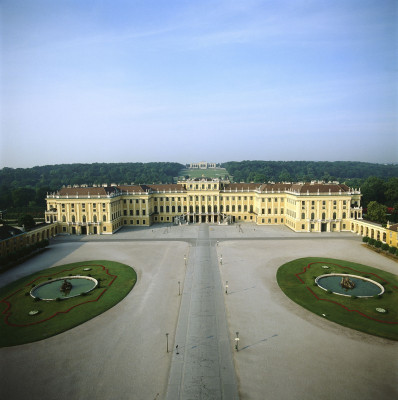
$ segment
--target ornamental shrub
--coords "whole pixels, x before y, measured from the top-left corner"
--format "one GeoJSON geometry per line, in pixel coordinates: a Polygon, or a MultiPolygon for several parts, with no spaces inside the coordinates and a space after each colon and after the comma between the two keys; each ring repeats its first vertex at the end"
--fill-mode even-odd
{"type": "Polygon", "coordinates": [[[393,246],[390,246],[389,249],[389,253],[394,254],[392,255],[396,254],[397,250],[397,248],[393,246]]]}
{"type": "Polygon", "coordinates": [[[376,248],[380,248],[382,246],[382,242],[379,240],[377,240],[374,245],[376,248]]]}
{"type": "Polygon", "coordinates": [[[370,238],[366,236],[362,238],[362,240],[365,244],[366,243],[368,242],[370,238]]]}
{"type": "Polygon", "coordinates": [[[368,243],[373,246],[375,243],[376,242],[374,238],[369,238],[368,243]]]}
{"type": "Polygon", "coordinates": [[[388,251],[389,249],[389,245],[387,243],[383,243],[381,247],[383,249],[381,250],[388,251]]]}

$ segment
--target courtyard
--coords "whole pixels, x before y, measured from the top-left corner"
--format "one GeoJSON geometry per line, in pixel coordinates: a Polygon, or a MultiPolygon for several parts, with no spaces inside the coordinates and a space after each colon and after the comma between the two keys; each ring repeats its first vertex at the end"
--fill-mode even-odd
{"type": "MultiPolygon", "coordinates": [[[[308,311],[292,301],[279,289],[275,274],[282,264],[301,257],[337,258],[365,264],[397,275],[397,263],[363,247],[359,236],[349,233],[294,233],[284,226],[227,225],[208,225],[208,243],[216,253],[221,283],[215,288],[223,295],[230,345],[240,399],[381,399],[397,397],[396,383],[398,376],[397,361],[398,347],[397,342],[373,336],[338,325],[308,311]],[[234,351],[235,332],[239,332],[239,352],[234,351]],[[228,295],[224,286],[228,280],[228,295]]],[[[40,399],[165,399],[168,389],[170,372],[176,359],[175,341],[181,302],[190,287],[184,285],[201,225],[164,226],[157,225],[147,228],[123,229],[111,236],[56,237],[47,251],[0,276],[1,286],[42,269],[64,264],[94,259],[112,260],[131,266],[137,273],[137,284],[122,301],[106,312],[73,329],[39,342],[0,349],[3,397],[10,399],[30,398],[40,399]],[[166,332],[168,336],[170,351],[166,351],[166,332]]]]}

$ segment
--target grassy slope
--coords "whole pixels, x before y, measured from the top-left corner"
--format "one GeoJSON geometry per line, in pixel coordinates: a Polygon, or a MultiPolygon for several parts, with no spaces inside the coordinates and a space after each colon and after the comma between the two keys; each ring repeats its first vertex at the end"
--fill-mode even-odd
{"type": "Polygon", "coordinates": [[[0,290],[0,317],[0,347],[16,345],[36,341],[58,334],[83,323],[107,310],[122,300],[131,290],[136,282],[137,277],[135,271],[127,265],[109,261],[101,260],[97,261],[89,261],[59,266],[41,271],[8,285],[0,290]],[[83,275],[90,274],[95,278],[100,280],[100,287],[95,289],[87,295],[60,301],[36,301],[30,296],[25,295],[30,291],[34,279],[42,277],[34,282],[37,284],[48,280],[48,275],[54,278],[70,274],[78,274],[83,275]],[[61,313],[46,321],[34,325],[19,327],[8,325],[5,320],[6,316],[4,313],[7,308],[7,304],[1,301],[20,289],[20,291],[7,299],[12,304],[8,321],[13,324],[24,325],[43,320],[59,312],[66,311],[76,305],[76,307],[65,313],[61,313]],[[32,310],[40,310],[40,314],[31,317],[27,314],[32,310]],[[115,280],[105,272],[101,265],[106,267],[110,274],[118,276],[115,280]],[[91,271],[83,271],[87,267],[91,267],[91,271]],[[99,297],[103,291],[105,292],[99,297]]]}
{"type": "Polygon", "coordinates": [[[326,314],[326,318],[339,324],[371,334],[391,339],[398,340],[398,324],[390,324],[381,322],[398,322],[398,277],[392,274],[371,267],[342,260],[313,258],[302,258],[290,262],[281,266],[277,272],[277,282],[286,295],[301,306],[319,315],[326,314]],[[314,285],[314,278],[326,272],[324,271],[340,273],[345,272],[370,278],[384,285],[386,291],[381,298],[368,298],[364,299],[347,297],[328,293],[314,285]],[[337,302],[351,310],[357,310],[378,321],[367,318],[354,311],[349,311],[341,306],[326,300],[317,300],[308,289],[309,288],[320,298],[337,302]],[[302,272],[307,265],[319,261],[320,263],[312,264],[306,272],[299,275],[304,282],[303,284],[295,274],[302,272]],[[388,309],[388,314],[382,314],[376,311],[377,307],[388,309]],[[329,270],[323,269],[321,265],[329,265],[329,270]]]}
{"type": "Polygon", "coordinates": [[[203,174],[205,177],[212,178],[224,178],[225,175],[229,175],[225,168],[215,168],[213,169],[205,169],[207,170],[199,169],[184,169],[179,172],[179,176],[184,176],[188,175],[191,178],[200,178],[203,174]]]}

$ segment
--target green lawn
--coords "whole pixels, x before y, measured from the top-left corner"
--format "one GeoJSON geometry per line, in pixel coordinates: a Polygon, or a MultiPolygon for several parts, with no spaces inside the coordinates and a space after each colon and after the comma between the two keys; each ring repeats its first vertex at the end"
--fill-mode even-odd
{"type": "Polygon", "coordinates": [[[224,168],[215,168],[213,169],[184,169],[179,172],[179,177],[186,176],[188,175],[191,178],[189,179],[200,178],[203,176],[209,178],[219,178],[223,179],[226,175],[229,175],[226,169],[224,168]]]}
{"type": "Polygon", "coordinates": [[[321,317],[345,326],[374,335],[398,341],[398,277],[390,273],[371,267],[342,260],[317,258],[303,258],[294,260],[281,266],[277,272],[277,282],[285,294],[296,303],[321,317]],[[314,282],[315,277],[327,273],[347,273],[360,276],[367,277],[383,285],[386,290],[382,296],[375,298],[354,298],[342,296],[327,292],[318,287],[314,282]],[[383,308],[389,311],[385,314],[377,312],[375,308],[383,308]],[[321,268],[328,265],[329,269],[321,268]]]}
{"type": "Polygon", "coordinates": [[[13,282],[0,290],[0,347],[12,346],[36,341],[47,338],[73,328],[102,313],[121,301],[131,290],[137,281],[136,272],[129,266],[116,262],[101,260],[95,260],[63,265],[41,271],[13,282]],[[86,295],[59,301],[36,301],[29,294],[32,286],[59,277],[71,275],[89,275],[99,281],[99,286],[86,295]],[[32,316],[28,314],[33,310],[38,310],[39,314],[32,316]],[[91,268],[91,271],[84,271],[84,268],[91,268]]]}

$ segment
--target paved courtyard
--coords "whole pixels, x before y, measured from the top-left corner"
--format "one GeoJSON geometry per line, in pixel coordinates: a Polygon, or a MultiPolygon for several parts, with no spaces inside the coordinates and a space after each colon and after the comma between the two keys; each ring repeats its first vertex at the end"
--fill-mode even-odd
{"type": "MultiPolygon", "coordinates": [[[[212,285],[207,283],[204,287],[214,286],[213,296],[224,299],[224,304],[218,303],[216,313],[225,315],[226,334],[216,333],[228,347],[241,399],[388,399],[398,397],[398,344],[339,326],[309,312],[294,303],[281,292],[276,282],[276,271],[281,264],[296,258],[313,256],[339,258],[362,263],[397,274],[398,264],[363,247],[360,238],[350,233],[335,233],[311,234],[295,233],[284,227],[262,227],[243,224],[230,226],[209,225],[205,239],[211,252],[197,256],[197,241],[204,238],[200,225],[169,227],[158,225],[144,229],[124,229],[111,236],[57,237],[46,252],[0,275],[0,286],[41,269],[71,262],[98,259],[115,260],[134,267],[138,275],[138,281],[131,293],[120,303],[103,314],[74,329],[40,342],[0,349],[1,397],[9,399],[141,399],[165,399],[177,355],[175,350],[185,298],[194,294],[189,282],[190,263],[204,263],[213,269],[212,285]],[[236,330],[240,337],[240,352],[233,349],[236,330]],[[166,353],[166,333],[169,333],[169,346],[173,351],[166,353]],[[229,286],[227,295],[223,292],[226,280],[229,286]],[[181,297],[177,282],[181,282],[181,297]]],[[[223,398],[213,392],[192,395],[183,390],[185,398],[223,398]]],[[[195,330],[195,323],[188,324],[187,331],[195,330]]],[[[193,308],[187,315],[199,312],[193,308]]]]}

